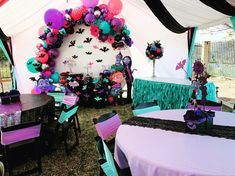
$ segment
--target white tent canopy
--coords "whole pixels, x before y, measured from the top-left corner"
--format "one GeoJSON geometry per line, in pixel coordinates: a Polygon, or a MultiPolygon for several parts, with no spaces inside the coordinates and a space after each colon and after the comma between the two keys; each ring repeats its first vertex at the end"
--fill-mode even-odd
{"type": "MultiPolygon", "coordinates": [[[[182,70],[176,72],[175,67],[178,62],[183,59],[186,59],[188,55],[187,33],[179,34],[175,34],[164,27],[154,15],[143,0],[122,0],[123,5],[123,9],[120,16],[124,17],[127,25],[131,32],[131,37],[135,43],[130,49],[131,54],[133,61],[133,67],[138,69],[134,76],[150,76],[152,71],[152,65],[145,56],[145,50],[148,42],[151,42],[155,40],[160,40],[164,49],[163,57],[157,61],[156,71],[158,76],[178,78],[185,78],[185,74],[182,70]]],[[[28,78],[36,74],[29,73],[25,65],[28,58],[35,56],[36,45],[38,42],[38,30],[40,26],[44,25],[44,14],[48,9],[53,8],[61,10],[77,7],[81,5],[81,1],[75,0],[58,0],[54,1],[48,0],[23,0],[10,0],[0,8],[0,26],[6,35],[12,37],[13,49],[13,57],[15,61],[16,69],[16,73],[18,88],[22,93],[28,93],[34,85],[28,78]]],[[[199,26],[201,28],[223,23],[229,22],[229,16],[228,16],[216,11],[197,0],[162,0],[162,2],[167,9],[171,14],[182,26],[187,27],[199,26]]],[[[99,4],[105,3],[107,4],[110,0],[100,0],[99,4]]],[[[235,0],[229,0],[230,4],[235,4],[235,0]]]]}
{"type": "MultiPolygon", "coordinates": [[[[22,1],[18,0],[10,0],[0,8],[0,25],[4,32],[9,36],[13,36],[22,31],[30,27],[34,24],[40,22],[34,19],[42,19],[44,13],[46,9],[52,8],[67,8],[79,6],[81,3],[81,1],[75,0],[68,0],[68,4],[66,0],[49,1],[51,0],[33,0],[35,1],[27,0],[22,1]]],[[[212,9],[204,4],[198,0],[162,0],[163,4],[176,20],[181,24],[186,27],[192,27],[197,26],[201,28],[209,27],[218,24],[224,23],[229,21],[229,16],[223,14],[212,9]]],[[[150,16],[152,12],[151,12],[143,0],[122,0],[124,8],[131,6],[135,6],[138,10],[150,16]]],[[[233,5],[235,4],[235,0],[229,0],[227,1],[233,5]]],[[[107,3],[109,0],[101,0],[100,3],[107,3]]],[[[127,15],[124,17],[128,19],[127,15]]],[[[128,13],[132,13],[130,10],[128,13]]],[[[122,12],[123,15],[126,12],[122,12]]],[[[40,21],[43,22],[43,20],[40,21]]]]}

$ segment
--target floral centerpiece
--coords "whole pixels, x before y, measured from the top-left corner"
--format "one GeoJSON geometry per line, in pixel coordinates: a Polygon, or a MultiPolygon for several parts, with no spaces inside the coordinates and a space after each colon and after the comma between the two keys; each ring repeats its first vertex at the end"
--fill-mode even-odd
{"type": "Polygon", "coordinates": [[[155,77],[155,61],[156,59],[160,59],[163,55],[163,49],[161,45],[160,40],[157,40],[150,44],[148,42],[146,50],[146,56],[151,60],[153,60],[153,77],[155,77]]]}
{"type": "Polygon", "coordinates": [[[207,87],[204,85],[207,83],[207,79],[209,76],[205,70],[205,68],[203,64],[200,60],[196,60],[193,65],[193,70],[196,75],[194,80],[192,80],[193,91],[192,92],[192,100],[191,104],[193,105],[193,110],[187,110],[186,114],[184,116],[186,131],[200,133],[202,133],[212,128],[213,124],[213,117],[215,116],[215,112],[205,110],[207,91],[207,87]],[[196,98],[199,90],[200,90],[202,94],[202,98],[200,102],[198,102],[196,98]]]}

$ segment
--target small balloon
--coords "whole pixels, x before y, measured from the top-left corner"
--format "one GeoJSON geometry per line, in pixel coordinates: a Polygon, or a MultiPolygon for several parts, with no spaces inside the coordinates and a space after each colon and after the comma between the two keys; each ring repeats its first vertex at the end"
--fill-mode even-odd
{"type": "Polygon", "coordinates": [[[27,69],[32,73],[38,73],[38,72],[35,68],[33,64],[33,63],[35,60],[35,58],[33,57],[31,58],[29,58],[26,64],[27,69]]]}
{"type": "Polygon", "coordinates": [[[53,80],[53,83],[58,83],[59,82],[59,78],[60,76],[58,72],[54,72],[51,76],[50,78],[53,80]]]}
{"type": "Polygon", "coordinates": [[[108,34],[110,31],[111,30],[110,25],[108,22],[104,21],[102,22],[101,22],[99,26],[100,30],[102,30],[103,35],[104,34],[108,34]]]}
{"type": "Polygon", "coordinates": [[[39,29],[38,33],[39,35],[40,36],[44,34],[44,29],[45,31],[46,26],[41,26],[39,29]]]}
{"type": "Polygon", "coordinates": [[[83,7],[84,6],[89,8],[90,7],[94,7],[98,4],[99,0],[82,0],[83,7]]]}
{"type": "Polygon", "coordinates": [[[59,28],[63,27],[64,21],[64,17],[63,12],[62,14],[59,10],[55,9],[50,9],[46,11],[44,15],[44,20],[47,26],[53,29],[61,29],[59,28]]]}
{"type": "Polygon", "coordinates": [[[82,9],[75,8],[77,9],[72,9],[72,11],[70,15],[72,19],[78,21],[76,20],[80,20],[82,17],[82,13],[83,15],[82,9]]]}
{"type": "Polygon", "coordinates": [[[89,13],[85,16],[84,20],[86,24],[90,25],[94,23],[95,21],[96,20],[94,15],[90,13],[89,13]]]}
{"type": "Polygon", "coordinates": [[[72,26],[68,28],[65,28],[66,33],[69,34],[73,34],[74,32],[74,28],[72,26]]]}
{"type": "Polygon", "coordinates": [[[47,34],[47,40],[49,43],[47,44],[54,44],[58,39],[58,35],[54,34],[56,33],[50,32],[47,34]]]}
{"type": "Polygon", "coordinates": [[[108,4],[108,8],[111,13],[115,15],[118,15],[121,11],[123,6],[121,0],[110,0],[108,4]]]}
{"type": "Polygon", "coordinates": [[[38,55],[37,55],[35,59],[41,63],[43,64],[47,62],[49,57],[48,58],[48,54],[46,52],[42,51],[40,51],[38,55]]]}
{"type": "Polygon", "coordinates": [[[49,57],[53,59],[57,58],[59,55],[59,51],[57,49],[53,48],[54,49],[50,49],[48,52],[49,57]]]}
{"type": "Polygon", "coordinates": [[[112,25],[113,30],[118,31],[120,31],[122,29],[122,25],[123,25],[121,20],[117,18],[113,18],[111,22],[111,27],[112,25]]]}

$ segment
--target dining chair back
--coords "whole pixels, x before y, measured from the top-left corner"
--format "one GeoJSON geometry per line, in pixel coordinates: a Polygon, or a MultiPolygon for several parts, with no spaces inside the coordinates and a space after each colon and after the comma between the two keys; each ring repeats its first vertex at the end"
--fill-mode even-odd
{"type": "Polygon", "coordinates": [[[114,160],[112,154],[106,144],[104,140],[102,140],[98,135],[95,139],[97,143],[96,147],[97,149],[99,159],[98,160],[100,167],[100,176],[106,175],[107,176],[118,176],[118,174],[117,170],[115,166],[114,160]]]}
{"type": "Polygon", "coordinates": [[[55,101],[55,107],[61,107],[62,106],[62,102],[64,98],[65,94],[66,93],[60,92],[49,92],[46,94],[51,96],[54,97],[55,101]]]}
{"type": "Polygon", "coordinates": [[[67,105],[62,103],[61,112],[58,118],[49,124],[48,125],[46,128],[46,132],[45,137],[49,144],[49,148],[56,143],[62,142],[64,143],[65,151],[67,155],[68,156],[75,147],[79,145],[79,133],[81,133],[80,125],[79,123],[78,116],[77,116],[79,105],[78,107],[78,102],[77,102],[73,105],[70,103],[67,105]],[[70,147],[69,145],[67,141],[68,141],[68,134],[70,130],[73,130],[75,135],[75,141],[70,147]],[[48,136],[52,137],[50,138],[46,137],[48,136]],[[71,106],[68,106],[71,105],[73,106],[71,106]]]}
{"type": "MultiPolygon", "coordinates": [[[[201,101],[202,100],[197,100],[197,107],[200,107],[201,109],[205,108],[203,109],[207,110],[222,111],[222,101],[219,103],[210,101],[206,101],[205,106],[204,107],[201,101]]],[[[193,109],[195,108],[192,102],[188,102],[188,109],[193,109]]]]}
{"type": "Polygon", "coordinates": [[[132,106],[132,111],[134,116],[140,115],[146,113],[157,111],[160,111],[161,110],[159,105],[158,104],[156,100],[155,100],[152,102],[141,103],[139,104],[135,107],[132,106]]]}
{"type": "Polygon", "coordinates": [[[105,140],[109,138],[116,133],[116,132],[118,128],[121,124],[121,120],[119,116],[116,111],[113,111],[113,112],[105,114],[99,117],[98,119],[95,118],[94,117],[93,122],[95,125],[96,130],[98,134],[102,139],[103,140],[105,140]]]}
{"type": "Polygon", "coordinates": [[[34,121],[32,122],[22,123],[22,124],[6,127],[2,127],[1,130],[1,144],[3,148],[3,157],[5,161],[5,165],[7,170],[8,171],[10,176],[13,175],[13,160],[11,160],[10,153],[15,149],[20,146],[26,146],[26,144],[33,144],[35,148],[35,150],[37,154],[37,167],[31,170],[24,172],[24,174],[28,173],[32,173],[36,171],[42,172],[41,165],[41,154],[40,150],[41,150],[40,146],[41,126],[41,121],[34,121]]]}

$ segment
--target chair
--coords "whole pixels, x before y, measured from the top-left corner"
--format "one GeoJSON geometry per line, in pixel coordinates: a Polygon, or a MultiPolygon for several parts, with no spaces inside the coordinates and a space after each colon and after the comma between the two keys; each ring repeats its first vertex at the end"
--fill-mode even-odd
{"type": "MultiPolygon", "coordinates": [[[[206,101],[205,106],[205,110],[210,110],[214,111],[212,110],[217,111],[222,111],[222,101],[219,103],[210,101],[206,101]]],[[[202,100],[198,100],[196,101],[197,103],[197,107],[201,107],[199,108],[203,109],[203,105],[201,101],[202,100]]],[[[195,108],[191,100],[188,104],[188,109],[193,109],[195,108]]]]}
{"type": "Polygon", "coordinates": [[[0,163],[0,176],[4,176],[5,172],[4,165],[1,161],[0,163]]]}
{"type": "Polygon", "coordinates": [[[61,108],[63,99],[64,99],[65,93],[61,92],[48,92],[47,95],[49,95],[53,97],[54,97],[55,101],[55,113],[58,113],[56,114],[60,113],[61,108]]]}
{"type": "Polygon", "coordinates": [[[154,102],[149,102],[138,104],[135,108],[132,106],[133,115],[135,116],[150,112],[158,111],[162,110],[160,109],[160,105],[159,107],[158,104],[156,100],[152,101],[154,102]]]}
{"type": "Polygon", "coordinates": [[[3,150],[3,158],[5,163],[6,169],[9,173],[9,176],[13,176],[13,161],[16,162],[14,161],[18,158],[10,154],[16,151],[20,148],[24,150],[28,149],[27,150],[27,154],[29,152],[28,148],[26,147],[33,143],[33,154],[37,153],[36,154],[37,163],[37,167],[34,168],[30,170],[24,172],[19,175],[25,175],[33,173],[38,171],[40,173],[42,172],[41,163],[41,134],[40,136],[41,130],[41,121],[33,121],[35,122],[31,122],[23,123],[21,124],[8,127],[1,128],[1,143],[3,150]]]}
{"type": "Polygon", "coordinates": [[[100,176],[106,175],[107,176],[118,176],[118,173],[116,168],[115,165],[112,154],[106,144],[100,137],[96,137],[95,139],[97,143],[96,147],[97,149],[99,160],[98,160],[100,167],[100,176]]]}
{"type": "Polygon", "coordinates": [[[235,113],[235,103],[233,107],[232,113],[235,113]]]}
{"type": "Polygon", "coordinates": [[[78,119],[77,115],[78,109],[78,100],[76,96],[64,96],[64,98],[62,102],[61,112],[57,120],[57,118],[49,124],[46,126],[45,135],[45,140],[48,141],[49,148],[53,148],[51,147],[56,143],[64,141],[63,142],[65,147],[65,151],[67,155],[68,156],[75,147],[79,145],[79,133],[81,133],[80,125],[78,119]],[[67,142],[68,134],[68,133],[70,129],[73,129],[75,136],[75,142],[70,147],[67,142]]]}
{"type": "Polygon", "coordinates": [[[94,124],[99,137],[101,137],[102,140],[106,140],[107,143],[109,147],[112,152],[114,151],[114,148],[115,138],[112,138],[115,134],[116,133],[118,128],[121,124],[121,120],[119,116],[116,111],[113,111],[113,112],[105,114],[99,117],[98,119],[94,118],[93,121],[94,124]]]}

